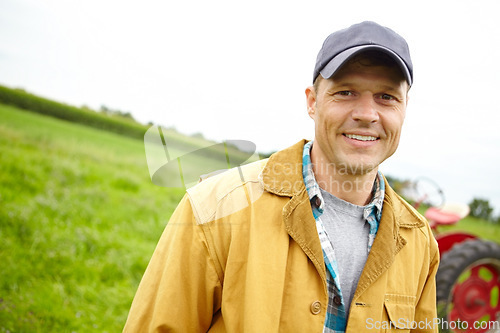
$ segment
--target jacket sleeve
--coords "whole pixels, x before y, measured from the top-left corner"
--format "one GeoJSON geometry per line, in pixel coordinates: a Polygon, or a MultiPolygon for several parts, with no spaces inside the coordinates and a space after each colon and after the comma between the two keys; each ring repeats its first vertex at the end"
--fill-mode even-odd
{"type": "Polygon", "coordinates": [[[417,326],[416,328],[411,330],[411,332],[419,333],[426,332],[438,333],[439,329],[436,307],[436,275],[439,265],[439,257],[440,259],[437,243],[429,229],[430,236],[430,257],[429,268],[425,283],[415,310],[415,318],[414,322],[417,326]]]}
{"type": "Polygon", "coordinates": [[[208,253],[207,246],[201,226],[196,224],[189,199],[185,195],[179,205],[174,212],[158,244],[141,281],[130,310],[123,332],[205,332],[209,329],[213,315],[220,307],[221,285],[212,260],[208,253]]]}

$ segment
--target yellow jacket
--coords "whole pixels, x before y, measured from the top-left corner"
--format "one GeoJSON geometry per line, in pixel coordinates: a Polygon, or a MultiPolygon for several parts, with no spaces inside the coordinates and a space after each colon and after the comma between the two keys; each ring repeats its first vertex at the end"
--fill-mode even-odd
{"type": "MultiPolygon", "coordinates": [[[[305,141],[297,144],[266,159],[211,177],[189,190],[173,214],[160,240],[139,287],[123,332],[322,332],[327,304],[326,274],[322,251],[308,196],[302,178],[302,149],[305,141]]],[[[347,332],[410,332],[409,327],[417,328],[412,332],[437,332],[436,317],[435,279],[439,259],[437,244],[425,219],[387,185],[380,227],[354,295],[348,320],[347,332]]]]}

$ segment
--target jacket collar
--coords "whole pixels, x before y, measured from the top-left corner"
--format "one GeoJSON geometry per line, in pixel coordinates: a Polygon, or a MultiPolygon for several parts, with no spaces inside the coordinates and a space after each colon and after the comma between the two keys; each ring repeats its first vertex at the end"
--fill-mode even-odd
{"type": "Polygon", "coordinates": [[[264,189],[269,192],[281,196],[287,196],[291,198],[283,208],[283,219],[285,227],[288,233],[302,249],[313,263],[324,281],[326,293],[326,269],[324,263],[323,255],[314,217],[312,211],[308,195],[304,183],[302,173],[302,161],[303,147],[307,140],[302,140],[291,147],[276,153],[271,156],[268,161],[261,174],[261,179],[264,189]]]}
{"type": "Polygon", "coordinates": [[[302,157],[303,147],[307,140],[302,140],[289,148],[288,148],[271,155],[261,174],[262,183],[265,190],[280,196],[289,196],[291,197],[299,194],[305,190],[305,187],[302,175],[302,157]]]}
{"type": "MultiPolygon", "coordinates": [[[[383,207],[382,216],[377,234],[361,276],[353,299],[354,300],[360,295],[390,267],[394,261],[397,254],[408,242],[401,234],[402,229],[419,228],[425,226],[425,222],[419,213],[398,195],[394,191],[390,186],[386,186],[386,190],[383,207]]],[[[387,185],[389,183],[384,179],[387,185]]]]}

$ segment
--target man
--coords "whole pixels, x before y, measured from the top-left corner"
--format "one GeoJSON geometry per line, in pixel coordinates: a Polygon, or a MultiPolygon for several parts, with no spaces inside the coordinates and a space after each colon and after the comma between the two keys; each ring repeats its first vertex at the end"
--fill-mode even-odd
{"type": "Polygon", "coordinates": [[[378,166],[396,151],[405,114],[413,73],[408,47],[404,39],[391,30],[372,22],[363,22],[332,34],[325,41],[318,55],[313,78],[314,85],[306,89],[308,113],[315,123],[315,141],[303,141],[264,160],[211,177],[189,190],[172,216],[152,258],[134,300],[124,332],[370,332],[389,331],[436,332],[435,279],[439,258],[437,246],[427,222],[391,189],[385,178],[378,171],[378,166]]]}

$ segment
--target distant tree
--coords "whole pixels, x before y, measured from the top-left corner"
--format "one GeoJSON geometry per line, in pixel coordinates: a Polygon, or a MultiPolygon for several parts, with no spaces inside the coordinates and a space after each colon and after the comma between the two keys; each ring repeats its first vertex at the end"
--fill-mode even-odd
{"type": "Polygon", "coordinates": [[[118,114],[123,117],[126,118],[128,118],[132,120],[135,120],[130,112],[124,112],[118,111],[118,114]]]}
{"type": "Polygon", "coordinates": [[[481,218],[487,220],[492,220],[492,217],[493,207],[491,207],[489,201],[485,199],[477,198],[473,198],[469,205],[470,209],[470,215],[476,217],[481,218]]]}
{"type": "Polygon", "coordinates": [[[110,108],[105,105],[101,105],[100,110],[101,113],[111,116],[117,116],[135,121],[135,119],[130,112],[126,112],[119,110],[110,108]]]}
{"type": "Polygon", "coordinates": [[[400,195],[404,195],[404,193],[405,189],[411,186],[411,183],[407,180],[400,179],[396,177],[388,175],[385,175],[386,178],[389,184],[394,190],[394,191],[400,195]]]}
{"type": "Polygon", "coordinates": [[[201,139],[205,139],[203,134],[200,132],[196,132],[198,133],[195,133],[191,135],[192,137],[201,139]]]}
{"type": "Polygon", "coordinates": [[[89,111],[95,111],[89,107],[89,106],[85,104],[80,107],[82,110],[89,111]]]}

